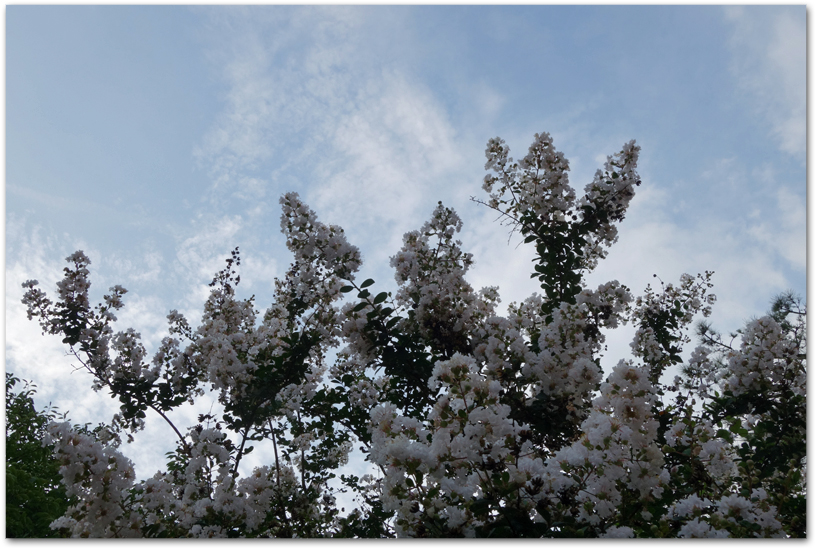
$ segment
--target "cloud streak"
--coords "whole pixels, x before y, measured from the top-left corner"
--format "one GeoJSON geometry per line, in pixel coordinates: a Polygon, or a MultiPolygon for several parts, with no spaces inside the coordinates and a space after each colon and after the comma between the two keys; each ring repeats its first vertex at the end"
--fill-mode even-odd
{"type": "Polygon", "coordinates": [[[725,8],[725,18],[731,29],[730,46],[732,53],[732,68],[741,89],[751,103],[753,110],[764,118],[770,125],[771,133],[781,150],[804,161],[806,142],[806,22],[804,5],[782,9],[775,7],[740,7],[732,6],[725,8]]]}

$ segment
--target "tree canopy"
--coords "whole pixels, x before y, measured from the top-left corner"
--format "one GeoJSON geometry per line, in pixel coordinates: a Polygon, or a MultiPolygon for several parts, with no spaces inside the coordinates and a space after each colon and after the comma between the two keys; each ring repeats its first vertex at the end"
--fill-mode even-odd
{"type": "Polygon", "coordinates": [[[730,338],[703,322],[714,303],[712,271],[647,288],[639,297],[617,280],[588,288],[585,277],[606,255],[641,180],[636,170],[640,149],[633,140],[607,159],[579,198],[568,179],[569,164],[547,133],[540,133],[521,160],[511,158],[505,141],[495,138],[486,145],[485,204],[536,250],[531,272],[543,289],[499,315],[497,287],[473,288],[465,277],[474,260],[455,237],[463,224],[454,210],[439,203],[424,226],[404,235],[402,248],[391,258],[398,291],[376,291],[374,279],[356,280],[362,257],[338,226],[324,225],[295,192],[282,196],[281,228],[294,261],[275,285],[273,303],[261,313],[252,297],[239,297],[239,249],[214,277],[199,327],[174,310],[168,314],[169,333],[151,359],[134,329],[115,330],[116,312],[124,306],[125,289],[115,285],[96,306],[89,301],[90,261],[80,250],[70,256],[54,302],[32,280],[24,284],[29,318],[38,320],[44,332],[58,335],[93,380],[93,388],[118,397],[120,410],[95,436],[62,422],[52,421],[44,438],[53,448],[71,505],[51,527],[70,536],[161,537],[798,537],[805,536],[806,402],[806,309],[793,295],[781,296],[767,316],[752,320],[730,338]],[[142,429],[147,412],[161,415],[178,438],[165,468],[138,482],[131,462],[121,451],[121,437],[142,429]],[[630,359],[601,365],[604,332],[626,322],[636,326],[630,359]],[[172,410],[205,394],[215,390],[224,411],[200,414],[195,425],[175,424],[172,410]],[[370,468],[366,475],[337,475],[354,447],[360,448],[370,468]],[[262,447],[267,464],[241,476],[240,461],[256,447],[262,447]],[[355,508],[338,508],[339,489],[355,494],[355,508]],[[693,325],[699,344],[687,358],[693,325]]]}
{"type": "Polygon", "coordinates": [[[42,444],[47,425],[55,420],[64,419],[64,415],[58,414],[56,409],[49,407],[41,411],[36,410],[32,397],[36,391],[36,385],[19,379],[7,372],[6,377],[6,538],[38,538],[59,536],[57,532],[50,529],[49,524],[64,514],[69,505],[64,486],[60,482],[60,463],[53,455],[52,448],[42,444]]]}

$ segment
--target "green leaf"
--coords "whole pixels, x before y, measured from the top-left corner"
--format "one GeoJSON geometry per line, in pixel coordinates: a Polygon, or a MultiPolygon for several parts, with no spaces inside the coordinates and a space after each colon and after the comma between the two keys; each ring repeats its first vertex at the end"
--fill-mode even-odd
{"type": "Polygon", "coordinates": [[[351,286],[344,286],[340,288],[340,292],[345,293],[347,293],[353,290],[354,288],[351,286]]]}
{"type": "Polygon", "coordinates": [[[369,278],[370,279],[366,279],[360,286],[360,288],[365,288],[370,286],[374,284],[375,283],[374,280],[369,278]]]}
{"type": "Polygon", "coordinates": [[[381,292],[376,296],[374,300],[374,304],[378,304],[386,300],[388,296],[387,292],[381,292]]]}
{"type": "Polygon", "coordinates": [[[386,323],[386,329],[391,330],[401,319],[402,318],[397,316],[392,318],[386,323]]]}

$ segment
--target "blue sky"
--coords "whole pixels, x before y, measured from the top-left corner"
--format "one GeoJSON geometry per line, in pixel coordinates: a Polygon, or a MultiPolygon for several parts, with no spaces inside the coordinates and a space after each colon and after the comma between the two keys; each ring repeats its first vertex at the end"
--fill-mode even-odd
{"type": "MultiPolygon", "coordinates": [[[[149,351],[166,333],[164,316],[174,307],[197,320],[212,276],[236,245],[242,252],[241,288],[264,309],[270,301],[274,276],[282,275],[290,258],[279,230],[279,195],[296,190],[325,222],[342,225],[365,259],[362,274],[389,289],[396,288],[388,260],[400,247],[402,233],[420,227],[441,199],[465,220],[461,240],[477,261],[469,278],[473,286],[499,285],[504,305],[538,289],[529,278],[532,250],[517,246],[491,212],[468,199],[482,196],[484,148],[489,137],[504,137],[516,158],[523,156],[535,133],[547,130],[572,164],[570,179],[579,194],[608,156],[633,137],[642,148],[639,170],[643,180],[609,258],[589,277],[593,285],[617,278],[639,294],[657,273],[664,282],[676,282],[681,274],[713,270],[718,303],[711,319],[727,331],[764,312],[773,296],[785,289],[806,292],[806,7],[615,6],[205,7],[7,6],[6,11],[6,368],[41,385],[40,402],[53,401],[78,422],[106,420],[114,410],[112,399],[89,392],[90,378],[72,369],[57,339],[40,335],[20,304],[21,282],[36,277],[52,294],[67,255],[82,248],[90,257],[96,299],[117,282],[130,290],[119,325],[140,329],[149,351]]],[[[148,421],[148,429],[129,450],[143,478],[160,465],[145,437],[161,438],[161,424],[148,421]]],[[[607,368],[625,354],[631,334],[624,329],[610,335],[607,368]]]]}

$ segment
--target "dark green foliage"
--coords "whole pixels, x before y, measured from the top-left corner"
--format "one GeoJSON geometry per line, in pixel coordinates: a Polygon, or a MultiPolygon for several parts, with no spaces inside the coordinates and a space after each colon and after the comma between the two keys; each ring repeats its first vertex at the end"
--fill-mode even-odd
{"type": "Polygon", "coordinates": [[[50,523],[64,514],[69,505],[64,486],[60,484],[59,464],[52,456],[50,447],[43,447],[42,440],[48,422],[61,417],[52,406],[38,412],[32,399],[36,386],[26,381],[22,381],[22,389],[15,393],[14,388],[21,380],[6,372],[6,538],[46,538],[60,536],[49,528],[50,523]]]}

